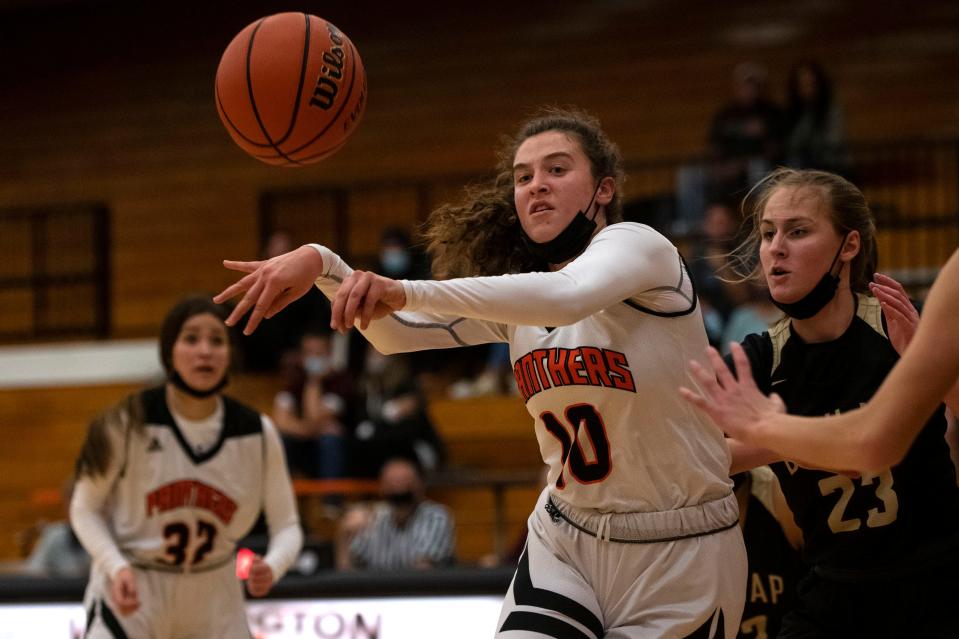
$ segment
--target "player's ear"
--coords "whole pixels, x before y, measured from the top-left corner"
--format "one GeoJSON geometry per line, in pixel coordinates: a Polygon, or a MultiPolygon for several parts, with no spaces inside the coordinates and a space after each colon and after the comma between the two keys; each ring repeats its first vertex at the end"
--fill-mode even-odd
{"type": "Polygon", "coordinates": [[[616,185],[615,180],[611,177],[607,176],[600,180],[597,191],[596,200],[600,205],[608,205],[612,200],[615,194],[616,185]]]}

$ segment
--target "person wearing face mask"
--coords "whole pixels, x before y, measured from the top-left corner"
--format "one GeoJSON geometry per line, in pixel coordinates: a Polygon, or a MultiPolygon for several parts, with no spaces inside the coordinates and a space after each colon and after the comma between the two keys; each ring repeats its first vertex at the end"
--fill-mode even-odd
{"type": "Polygon", "coordinates": [[[287,366],[287,382],[285,388],[275,396],[272,417],[281,434],[292,474],[304,477],[329,479],[346,477],[348,465],[347,447],[353,423],[351,406],[354,402],[354,386],[351,376],[333,365],[330,334],[310,331],[301,336],[298,357],[287,366]]]}
{"type": "Polygon", "coordinates": [[[423,279],[429,277],[429,267],[424,263],[422,254],[412,243],[406,231],[399,227],[389,226],[381,233],[377,267],[373,268],[376,272],[395,279],[423,279]]]}
{"type": "MultiPolygon", "coordinates": [[[[944,406],[939,405],[901,461],[859,473],[844,467],[825,469],[738,439],[731,439],[733,473],[770,462],[805,539],[803,557],[810,570],[799,586],[796,608],[784,617],[779,637],[959,637],[959,621],[951,610],[951,585],[959,568],[959,489],[945,434],[944,406]]],[[[896,280],[875,273],[877,258],[874,221],[864,196],[854,185],[834,173],[783,168],[772,173],[756,186],[752,210],[755,233],[741,248],[743,263],[756,264],[753,277],[765,279],[772,302],[786,315],[766,332],[747,336],[737,350],[742,359],[735,368],[749,367],[760,392],[777,395],[786,412],[804,416],[833,415],[855,410],[871,399],[910,342],[920,315],[896,280]]],[[[959,385],[944,400],[953,408],[959,405],[959,385]]],[[[715,374],[693,364],[708,385],[715,374]]]]}
{"type": "Polygon", "coordinates": [[[245,585],[251,596],[264,596],[294,561],[302,544],[302,535],[280,439],[267,417],[221,393],[227,382],[233,348],[225,321],[229,311],[203,295],[181,299],[164,318],[160,335],[160,357],[168,378],[164,384],[130,395],[92,421],[77,462],[76,483],[70,506],[70,520],[77,536],[94,561],[84,600],[88,623],[84,636],[96,639],[131,637],[174,639],[193,637],[249,637],[242,585],[234,570],[236,543],[252,529],[263,510],[271,535],[266,556],[254,556],[245,585]]]}
{"type": "Polygon", "coordinates": [[[490,185],[468,189],[463,202],[442,206],[430,215],[426,232],[438,280],[398,280],[352,269],[327,246],[308,245],[267,262],[224,264],[246,274],[216,297],[219,301],[243,294],[230,323],[252,310],[246,333],[315,284],[332,300],[332,327],[346,332],[356,326],[378,351],[388,353],[506,342],[518,388],[533,423],[543,462],[549,466],[548,481],[528,522],[528,539],[496,626],[497,637],[731,637],[736,634],[745,599],[747,563],[729,471],[729,452],[721,431],[679,395],[678,386],[691,381],[688,359],[703,356],[707,340],[695,289],[676,246],[650,226],[622,221],[623,159],[596,119],[578,110],[547,108],[525,121],[500,154],[497,175],[490,185]]]}
{"type": "Polygon", "coordinates": [[[452,564],[455,559],[454,522],[448,509],[444,506],[426,499],[422,472],[417,462],[410,457],[397,457],[386,461],[380,472],[380,490],[382,502],[374,507],[357,506],[346,512],[338,526],[335,551],[337,568],[341,570],[355,569],[382,570],[425,569],[452,564]]]}

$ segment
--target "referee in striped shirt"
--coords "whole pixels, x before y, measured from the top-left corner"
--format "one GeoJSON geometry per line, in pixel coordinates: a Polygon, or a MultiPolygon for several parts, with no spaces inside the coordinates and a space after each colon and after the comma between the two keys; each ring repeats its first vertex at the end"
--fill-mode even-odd
{"type": "Polygon", "coordinates": [[[336,550],[336,562],[339,569],[397,570],[412,569],[424,569],[453,564],[455,555],[454,526],[451,514],[445,506],[426,499],[423,477],[415,462],[406,458],[395,458],[386,462],[380,471],[380,489],[383,502],[372,508],[366,506],[353,508],[345,514],[338,527],[336,550]]]}

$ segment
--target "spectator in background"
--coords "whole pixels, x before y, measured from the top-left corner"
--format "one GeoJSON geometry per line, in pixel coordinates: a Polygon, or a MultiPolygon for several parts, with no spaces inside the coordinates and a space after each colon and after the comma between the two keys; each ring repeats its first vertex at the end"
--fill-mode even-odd
{"type": "MultiPolygon", "coordinates": [[[[289,305],[290,315],[281,314],[264,323],[261,331],[249,336],[242,337],[239,342],[241,349],[241,364],[244,370],[252,372],[277,372],[287,359],[296,359],[301,337],[305,332],[320,330],[328,326],[330,317],[329,303],[319,291],[313,290],[289,305]]],[[[264,246],[261,259],[265,260],[287,252],[296,247],[291,232],[284,230],[276,230],[269,237],[264,246]]]]}
{"type": "Polygon", "coordinates": [[[301,337],[298,356],[286,364],[287,385],[274,399],[273,420],[281,434],[292,474],[313,478],[341,478],[347,474],[347,443],[352,431],[351,408],[353,404],[354,383],[350,375],[334,366],[331,350],[331,338],[329,334],[310,330],[301,337]]]}
{"type": "MultiPolygon", "coordinates": [[[[79,541],[68,520],[66,519],[50,522],[39,527],[39,537],[34,544],[31,553],[23,565],[23,572],[34,575],[54,577],[84,577],[88,575],[91,562],[90,557],[79,541]]],[[[62,502],[66,510],[72,496],[74,482],[70,480],[64,487],[62,494],[62,502]]]]}
{"type": "Polygon", "coordinates": [[[426,401],[413,374],[409,356],[405,354],[384,355],[368,344],[363,376],[360,381],[358,398],[361,405],[356,414],[366,416],[358,422],[351,454],[353,474],[359,476],[377,476],[384,461],[399,455],[414,458],[425,471],[433,471],[439,468],[445,460],[445,448],[434,428],[426,409],[426,401]]]}
{"type": "Polygon", "coordinates": [[[413,245],[407,232],[399,227],[392,226],[386,228],[381,235],[377,264],[374,271],[395,279],[427,279],[431,276],[429,264],[423,252],[413,245]]]}
{"type": "Polygon", "coordinates": [[[723,279],[723,273],[727,267],[729,256],[739,242],[740,216],[732,203],[726,200],[714,200],[706,207],[703,223],[701,227],[702,235],[695,247],[689,263],[690,272],[696,287],[696,292],[702,304],[703,317],[710,343],[718,346],[726,324],[735,308],[748,299],[745,285],[723,279]]]}
{"type": "Polygon", "coordinates": [[[732,76],[732,98],[715,113],[709,129],[707,155],[705,164],[681,166],[677,176],[677,216],[675,233],[684,234],[697,227],[709,199],[725,199],[746,190],[782,159],[784,123],[783,110],[767,97],[767,75],[764,67],[754,62],[742,62],[734,68],[732,76]]]}
{"type": "Polygon", "coordinates": [[[338,569],[400,570],[405,569],[424,569],[453,564],[455,555],[454,524],[449,510],[444,506],[426,499],[424,481],[419,467],[413,460],[406,458],[394,458],[385,463],[380,473],[380,488],[383,502],[374,507],[358,506],[348,511],[339,522],[336,539],[336,564],[338,569]]]}
{"type": "Polygon", "coordinates": [[[845,131],[843,113],[834,95],[832,83],[822,66],[814,60],[802,60],[790,70],[788,78],[786,118],[787,132],[785,143],[785,163],[792,168],[825,170],[843,174],[847,167],[845,141],[845,131]]]}

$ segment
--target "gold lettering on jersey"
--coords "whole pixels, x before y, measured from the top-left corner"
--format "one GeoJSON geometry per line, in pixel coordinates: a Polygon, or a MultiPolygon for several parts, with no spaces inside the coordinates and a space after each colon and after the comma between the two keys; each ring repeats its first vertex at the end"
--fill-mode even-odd
{"type": "Polygon", "coordinates": [[[635,383],[626,356],[621,352],[585,346],[573,349],[561,348],[536,349],[520,357],[514,364],[514,374],[518,387],[525,401],[541,391],[554,387],[573,385],[587,385],[611,388],[635,392],[635,383]]]}
{"type": "Polygon", "coordinates": [[[176,508],[185,507],[201,508],[212,513],[225,524],[229,524],[239,505],[228,496],[211,486],[195,480],[181,480],[164,485],[149,493],[146,499],[146,510],[147,516],[163,513],[176,508]]]}
{"type": "Polygon", "coordinates": [[[755,603],[759,602],[767,604],[774,604],[778,603],[779,596],[784,593],[784,580],[780,575],[772,574],[766,575],[768,582],[768,587],[765,582],[762,574],[753,571],[750,576],[750,586],[749,599],[751,603],[755,603]]]}

